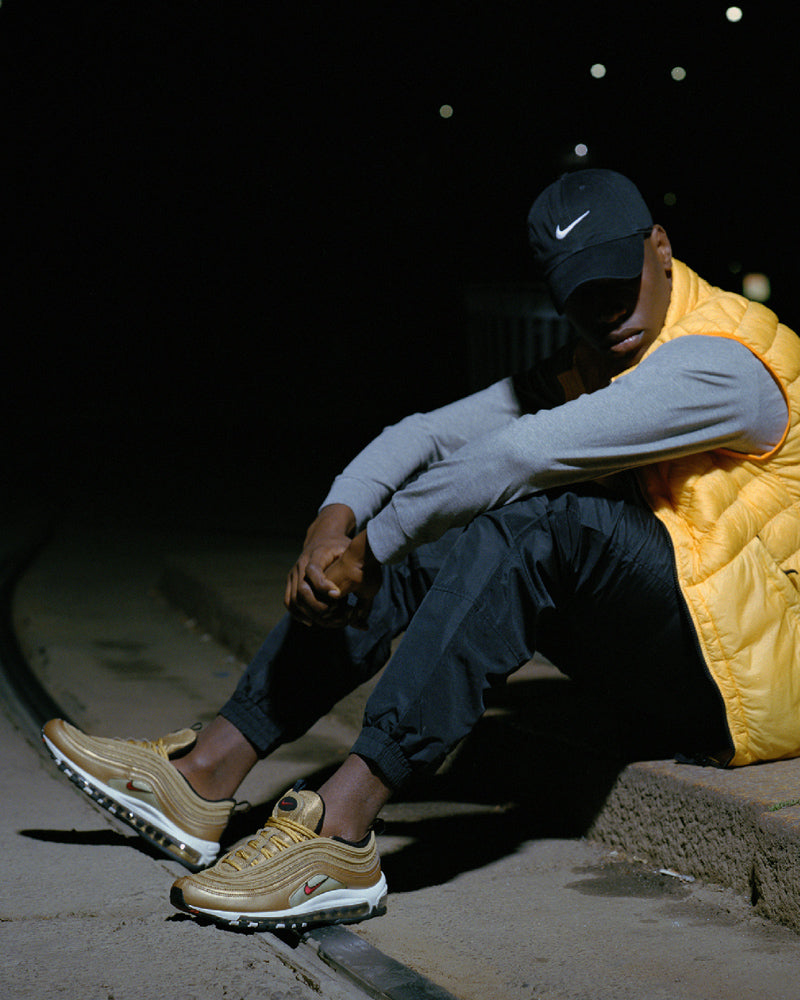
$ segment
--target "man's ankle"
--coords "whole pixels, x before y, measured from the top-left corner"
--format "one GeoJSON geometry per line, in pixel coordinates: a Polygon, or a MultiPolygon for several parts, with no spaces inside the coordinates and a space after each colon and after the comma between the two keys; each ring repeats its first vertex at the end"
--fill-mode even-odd
{"type": "Polygon", "coordinates": [[[171,762],[198,795],[210,801],[218,801],[232,798],[241,783],[257,761],[258,757],[256,750],[236,727],[222,716],[217,716],[207,727],[198,734],[197,742],[187,754],[171,762]]]}
{"type": "Polygon", "coordinates": [[[366,761],[355,755],[350,755],[339,769],[318,790],[325,806],[321,835],[328,837],[337,837],[352,843],[358,843],[366,837],[379,813],[390,797],[392,791],[366,761]]]}

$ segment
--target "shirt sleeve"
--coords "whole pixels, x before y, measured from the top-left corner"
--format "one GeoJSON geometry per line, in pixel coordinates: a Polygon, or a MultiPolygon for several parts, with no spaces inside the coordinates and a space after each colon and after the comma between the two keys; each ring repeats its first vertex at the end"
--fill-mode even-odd
{"type": "Polygon", "coordinates": [[[466,524],[482,512],[543,490],[599,477],[694,452],[724,447],[745,453],[765,453],[779,442],[787,422],[787,407],[782,392],[768,370],[746,346],[726,338],[696,335],[670,341],[607,387],[557,406],[503,422],[436,462],[397,492],[367,526],[371,549],[381,562],[395,562],[421,543],[436,539],[450,527],[466,524]]]}
{"type": "Polygon", "coordinates": [[[428,413],[416,413],[387,428],[358,454],[335,479],[322,506],[334,503],[344,503],[353,510],[359,530],[400,489],[422,471],[476,439],[506,427],[519,417],[522,411],[511,378],[496,383],[481,391],[428,413]]]}

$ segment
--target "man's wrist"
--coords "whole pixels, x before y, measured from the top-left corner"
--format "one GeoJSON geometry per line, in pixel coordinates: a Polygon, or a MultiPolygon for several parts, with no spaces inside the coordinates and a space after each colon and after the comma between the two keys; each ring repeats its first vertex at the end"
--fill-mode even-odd
{"type": "Polygon", "coordinates": [[[366,574],[373,572],[381,566],[373,552],[370,545],[366,529],[362,529],[353,539],[349,547],[349,555],[353,562],[361,567],[362,572],[366,574]]]}
{"type": "Polygon", "coordinates": [[[337,533],[351,537],[356,527],[355,514],[349,506],[339,503],[327,505],[321,509],[311,527],[310,532],[337,533]]]}

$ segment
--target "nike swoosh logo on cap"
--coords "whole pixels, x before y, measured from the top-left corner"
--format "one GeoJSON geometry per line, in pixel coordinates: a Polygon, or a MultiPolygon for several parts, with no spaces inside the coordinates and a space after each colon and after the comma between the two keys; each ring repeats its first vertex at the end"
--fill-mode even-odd
{"type": "Polygon", "coordinates": [[[590,214],[590,210],[588,210],[570,223],[567,227],[563,229],[557,224],[555,236],[559,240],[564,239],[570,232],[573,229],[590,214]]]}

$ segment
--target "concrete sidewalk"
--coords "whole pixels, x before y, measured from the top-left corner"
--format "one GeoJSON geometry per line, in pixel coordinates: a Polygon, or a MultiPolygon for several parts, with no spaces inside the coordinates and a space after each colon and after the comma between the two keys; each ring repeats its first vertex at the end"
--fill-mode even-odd
{"type": "MultiPolygon", "coordinates": [[[[621,767],[615,756],[601,754],[603,735],[574,696],[570,683],[545,663],[533,661],[496,693],[483,721],[442,769],[386,808],[381,853],[392,893],[390,916],[351,928],[358,939],[417,969],[458,996],[496,996],[528,997],[509,938],[509,927],[532,916],[521,899],[513,906],[497,884],[521,878],[517,861],[534,841],[547,846],[555,838],[572,838],[586,861],[615,856],[646,858],[651,866],[733,889],[761,915],[799,931],[800,760],[725,772],[655,760],[621,767]]],[[[281,610],[285,573],[296,556],[297,538],[269,537],[249,527],[211,537],[194,529],[176,533],[174,525],[159,528],[85,513],[77,522],[66,521],[15,588],[14,623],[25,656],[45,689],[75,722],[93,733],[144,737],[213,717],[281,610]]],[[[240,792],[254,807],[234,823],[234,840],[262,824],[271,803],[299,776],[316,783],[343,757],[356,734],[367,690],[359,690],[301,740],[279,751],[264,769],[251,773],[240,792]]]]}

